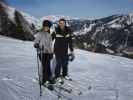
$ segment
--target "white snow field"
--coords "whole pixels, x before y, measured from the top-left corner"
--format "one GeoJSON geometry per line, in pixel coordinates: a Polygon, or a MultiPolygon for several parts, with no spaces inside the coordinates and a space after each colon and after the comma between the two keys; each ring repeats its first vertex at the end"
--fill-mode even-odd
{"type": "MultiPolygon", "coordinates": [[[[76,59],[72,62],[70,63],[69,68],[69,72],[72,79],[78,82],[78,85],[73,85],[82,91],[84,93],[81,95],[76,95],[76,93],[69,94],[65,92],[61,91],[60,92],[64,94],[67,98],[62,98],[62,100],[68,100],[68,97],[72,100],[133,100],[133,60],[126,58],[109,55],[103,54],[98,54],[81,50],[77,49],[75,51],[76,59]],[[89,86],[93,87],[92,88],[88,90],[89,86]]],[[[36,53],[35,49],[33,47],[33,42],[29,42],[17,40],[1,36],[0,37],[0,100],[58,100],[58,97],[54,94],[48,90],[43,88],[43,93],[42,97],[40,97],[39,92],[39,85],[32,81],[36,76],[37,78],[37,72],[36,53]]]]}

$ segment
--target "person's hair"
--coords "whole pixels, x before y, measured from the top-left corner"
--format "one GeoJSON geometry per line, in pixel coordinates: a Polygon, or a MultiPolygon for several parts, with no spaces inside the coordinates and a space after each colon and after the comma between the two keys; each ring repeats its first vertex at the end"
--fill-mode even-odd
{"type": "Polygon", "coordinates": [[[48,20],[44,20],[42,24],[43,27],[48,26],[50,28],[52,26],[52,22],[48,20]]]}
{"type": "Polygon", "coordinates": [[[66,25],[66,20],[63,18],[62,18],[58,21],[61,22],[59,21],[64,21],[66,25]]]}
{"type": "Polygon", "coordinates": [[[48,20],[44,20],[42,24],[42,28],[41,31],[43,31],[43,28],[47,26],[48,27],[49,27],[48,33],[50,33],[50,27],[52,26],[52,22],[48,20]]]}

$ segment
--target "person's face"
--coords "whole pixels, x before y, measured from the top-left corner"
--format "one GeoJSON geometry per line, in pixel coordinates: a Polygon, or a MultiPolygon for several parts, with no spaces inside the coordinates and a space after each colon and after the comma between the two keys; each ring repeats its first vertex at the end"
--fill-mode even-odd
{"type": "Polygon", "coordinates": [[[59,25],[61,29],[64,29],[65,27],[65,21],[59,21],[59,25]]]}
{"type": "Polygon", "coordinates": [[[44,26],[43,28],[45,32],[47,32],[51,29],[47,26],[44,26]]]}

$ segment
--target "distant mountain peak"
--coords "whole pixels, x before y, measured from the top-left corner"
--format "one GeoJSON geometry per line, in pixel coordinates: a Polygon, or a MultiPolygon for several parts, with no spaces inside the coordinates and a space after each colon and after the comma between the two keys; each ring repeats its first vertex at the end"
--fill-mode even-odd
{"type": "Polygon", "coordinates": [[[15,16],[15,8],[9,6],[4,3],[0,2],[0,9],[4,11],[2,12],[5,12],[8,16],[8,17],[11,21],[15,23],[14,16],[15,18],[14,14],[15,16]]]}
{"type": "Polygon", "coordinates": [[[67,19],[65,20],[69,20],[72,19],[68,16],[60,15],[47,15],[49,16],[45,16],[40,19],[41,20],[49,20],[53,22],[55,22],[62,18],[67,19]]]}

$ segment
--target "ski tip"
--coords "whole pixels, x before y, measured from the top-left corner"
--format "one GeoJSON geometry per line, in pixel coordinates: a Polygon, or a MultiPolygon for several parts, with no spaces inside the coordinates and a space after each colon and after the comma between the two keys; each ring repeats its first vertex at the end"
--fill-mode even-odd
{"type": "Polygon", "coordinates": [[[52,86],[48,86],[48,89],[52,91],[54,90],[54,87],[52,86]]]}
{"type": "Polygon", "coordinates": [[[84,93],[80,92],[79,91],[78,95],[82,95],[84,93]]]}
{"type": "Polygon", "coordinates": [[[90,86],[89,85],[88,90],[91,90],[93,88],[90,86]]]}
{"type": "Polygon", "coordinates": [[[42,92],[40,92],[40,97],[42,97],[42,92]]]}

